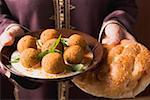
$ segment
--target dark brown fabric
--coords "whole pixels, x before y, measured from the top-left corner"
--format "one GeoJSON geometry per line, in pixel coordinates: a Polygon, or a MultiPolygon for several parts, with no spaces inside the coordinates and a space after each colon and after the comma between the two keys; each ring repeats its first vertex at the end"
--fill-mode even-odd
{"type": "Polygon", "coordinates": [[[0,74],[0,100],[15,100],[13,92],[14,92],[14,86],[10,80],[4,75],[0,74]]]}
{"type": "MultiPolygon", "coordinates": [[[[95,37],[97,37],[103,21],[107,21],[113,19],[120,21],[124,26],[128,28],[128,30],[129,30],[133,29],[131,28],[135,22],[137,16],[137,10],[135,2],[135,0],[71,0],[71,4],[76,7],[75,9],[71,10],[71,25],[77,29],[77,30],[85,32],[95,37]]],[[[0,0],[0,9],[1,7],[0,14],[0,34],[8,24],[16,22],[32,30],[32,31],[44,28],[50,28],[54,27],[54,20],[50,19],[54,14],[53,5],[53,0],[4,0],[0,0]]]]}

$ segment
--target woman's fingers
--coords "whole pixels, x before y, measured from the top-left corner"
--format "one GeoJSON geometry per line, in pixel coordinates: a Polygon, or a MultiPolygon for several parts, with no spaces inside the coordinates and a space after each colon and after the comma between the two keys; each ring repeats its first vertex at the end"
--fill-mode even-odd
{"type": "Polygon", "coordinates": [[[102,44],[109,44],[107,45],[114,44],[118,44],[123,37],[123,29],[117,24],[108,24],[105,29],[105,37],[106,38],[102,39],[102,44]]]}
{"type": "Polygon", "coordinates": [[[0,42],[1,46],[9,46],[13,44],[14,40],[14,38],[10,32],[6,31],[7,32],[3,32],[0,37],[0,42]]]}
{"type": "Polygon", "coordinates": [[[17,25],[13,26],[6,31],[9,31],[13,37],[20,35],[20,34],[25,32],[23,30],[20,26],[17,25]]]}
{"type": "Polygon", "coordinates": [[[1,46],[8,46],[12,45],[14,41],[16,36],[25,32],[23,30],[19,25],[14,24],[16,25],[13,24],[11,25],[9,25],[6,29],[0,36],[0,42],[1,46]],[[9,28],[9,26],[10,26],[10,27],[9,28]]]}
{"type": "Polygon", "coordinates": [[[109,45],[114,44],[118,44],[120,42],[120,38],[115,38],[117,37],[113,38],[105,37],[107,38],[102,39],[102,44],[106,44],[109,45]]]}
{"type": "Polygon", "coordinates": [[[136,39],[129,33],[123,29],[120,25],[116,24],[108,24],[105,29],[105,36],[103,40],[102,38],[102,44],[113,45],[119,44],[122,39],[128,39],[129,40],[136,41],[136,39]]]}

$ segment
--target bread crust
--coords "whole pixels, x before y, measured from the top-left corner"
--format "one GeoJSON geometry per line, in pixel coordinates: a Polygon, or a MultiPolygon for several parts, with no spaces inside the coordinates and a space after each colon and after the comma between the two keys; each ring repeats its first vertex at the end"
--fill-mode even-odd
{"type": "Polygon", "coordinates": [[[104,48],[104,52],[103,59],[99,66],[95,70],[91,71],[88,72],[80,76],[75,77],[72,81],[81,89],[86,92],[94,96],[100,97],[115,98],[129,98],[134,97],[144,90],[150,83],[150,52],[146,47],[139,43],[128,40],[122,40],[120,44],[115,46],[111,46],[105,45],[104,48]]]}

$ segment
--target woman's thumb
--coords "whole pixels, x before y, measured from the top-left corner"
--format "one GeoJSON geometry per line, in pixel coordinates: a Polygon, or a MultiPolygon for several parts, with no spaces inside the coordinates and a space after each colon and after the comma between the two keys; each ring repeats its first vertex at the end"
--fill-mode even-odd
{"type": "Polygon", "coordinates": [[[13,44],[14,41],[14,37],[10,34],[12,33],[6,31],[1,34],[0,39],[1,45],[5,46],[9,46],[13,44]]]}

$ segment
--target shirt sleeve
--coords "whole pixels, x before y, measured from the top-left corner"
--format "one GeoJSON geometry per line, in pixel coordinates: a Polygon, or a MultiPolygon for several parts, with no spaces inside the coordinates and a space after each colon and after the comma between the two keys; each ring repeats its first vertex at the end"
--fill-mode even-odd
{"type": "Polygon", "coordinates": [[[137,6],[135,2],[135,0],[112,0],[110,4],[108,9],[110,10],[110,13],[105,17],[104,22],[106,22],[110,20],[115,20],[121,23],[127,30],[128,31],[132,33],[133,25],[134,27],[137,17],[137,6]]]}
{"type": "Polygon", "coordinates": [[[13,19],[13,17],[12,17],[10,12],[6,4],[5,4],[4,0],[0,0],[0,34],[4,31],[7,26],[11,24],[16,23],[13,19]]]}

